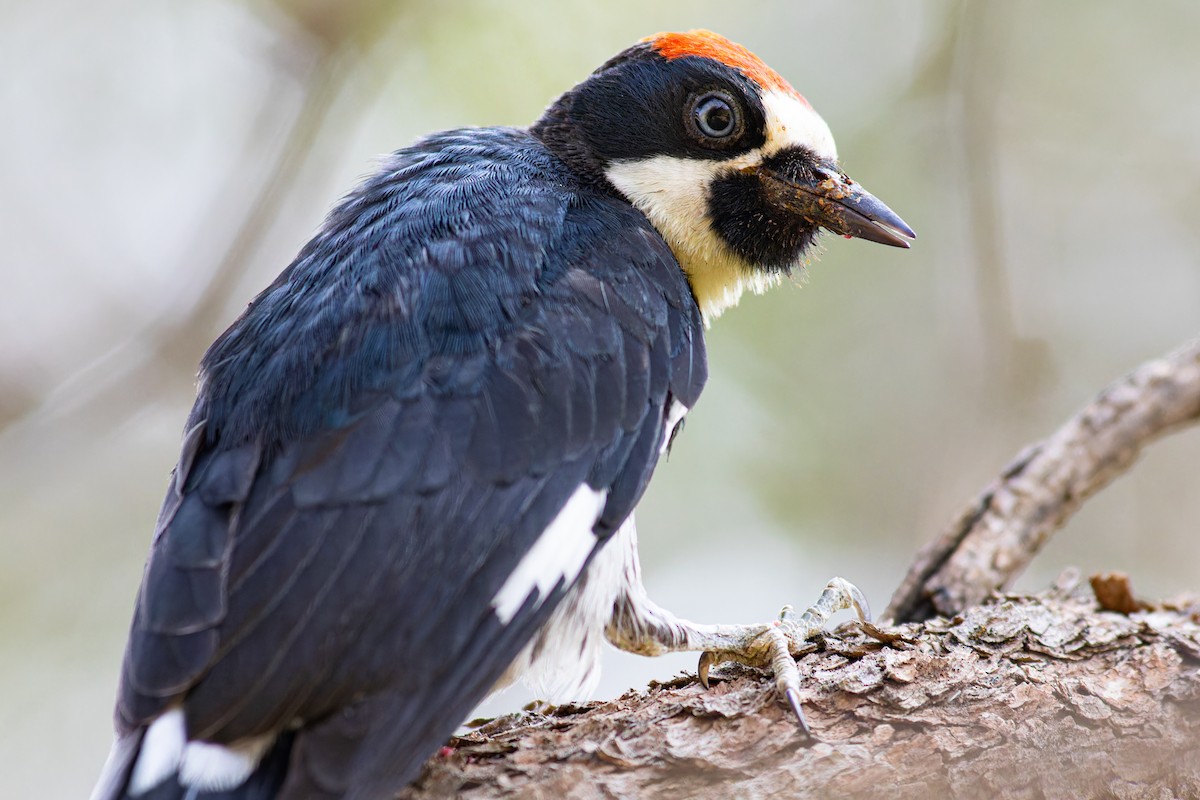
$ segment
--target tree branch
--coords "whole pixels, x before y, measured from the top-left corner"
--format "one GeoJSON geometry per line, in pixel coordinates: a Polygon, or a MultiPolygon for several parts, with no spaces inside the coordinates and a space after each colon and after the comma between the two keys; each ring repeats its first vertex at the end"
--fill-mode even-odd
{"type": "Polygon", "coordinates": [[[1200,419],[1200,339],[1163,358],[1148,362],[1113,384],[1045,440],[1025,449],[958,517],[941,536],[921,551],[883,616],[899,621],[920,621],[938,614],[952,616],[985,599],[990,593],[1007,586],[1086,499],[1128,469],[1145,445],[1166,433],[1200,419]]]}
{"type": "Polygon", "coordinates": [[[961,617],[867,632],[849,623],[798,662],[809,694],[804,701],[815,739],[806,740],[787,709],[777,702],[772,679],[742,667],[724,672],[725,681],[706,692],[690,677],[606,702],[503,717],[456,741],[428,764],[424,778],[401,796],[410,800],[447,797],[613,798],[1004,797],[1200,796],[1200,606],[1163,608],[1130,616],[1100,611],[1091,598],[1048,596],[1006,599],[974,608],[961,617]]]}

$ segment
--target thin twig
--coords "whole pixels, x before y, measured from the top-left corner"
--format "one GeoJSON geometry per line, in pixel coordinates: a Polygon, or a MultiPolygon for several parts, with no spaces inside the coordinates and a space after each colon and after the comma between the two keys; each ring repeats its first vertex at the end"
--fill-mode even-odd
{"type": "Polygon", "coordinates": [[[1128,469],[1146,445],[1162,435],[1200,420],[1200,342],[1199,338],[1163,358],[1146,363],[1110,386],[1048,438],[1023,450],[1011,465],[971,503],[944,533],[921,552],[894,595],[884,617],[900,621],[922,621],[937,614],[952,616],[1008,585],[1085,500],[1128,469]]]}

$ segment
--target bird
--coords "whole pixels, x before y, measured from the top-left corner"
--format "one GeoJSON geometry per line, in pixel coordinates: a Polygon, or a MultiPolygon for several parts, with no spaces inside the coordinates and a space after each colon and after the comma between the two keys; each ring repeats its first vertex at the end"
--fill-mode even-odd
{"type": "Polygon", "coordinates": [[[751,51],[713,32],[696,30],[651,35],[619,53],[553,102],[530,128],[482,127],[437,132],[393,153],[334,206],[312,239],[206,352],[140,585],[117,689],[114,744],[93,795],[94,800],[185,798],[384,798],[404,789],[483,697],[521,677],[552,698],[584,696],[594,686],[603,642],[637,653],[699,652],[702,680],[712,664],[732,659],[773,669],[780,692],[800,716],[795,651],[834,608],[867,609],[861,591],[836,578],[809,611],[750,626],[692,624],[652,602],[642,587],[633,510],[707,380],[705,333],[746,292],[762,292],[803,267],[821,231],[905,249],[916,236],[909,225],[842,171],[830,129],[806,99],[751,51]]]}

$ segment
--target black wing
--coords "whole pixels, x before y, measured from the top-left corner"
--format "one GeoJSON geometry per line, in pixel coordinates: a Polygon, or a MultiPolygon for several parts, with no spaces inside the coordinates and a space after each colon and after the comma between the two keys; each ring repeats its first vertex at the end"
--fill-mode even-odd
{"type": "Polygon", "coordinates": [[[444,134],[398,154],[333,212],[324,229],[209,351],[176,478],[163,508],[134,617],[118,702],[118,727],[133,734],[173,704],[183,703],[190,737],[228,743],[299,727],[284,793],[315,797],[319,791],[381,796],[402,786],[490,688],[565,592],[571,575],[556,580],[542,598],[536,590],[506,621],[495,613],[495,597],[520,560],[581,485],[606,493],[595,531],[597,542],[617,528],[640,497],[657,460],[669,402],[695,403],[706,373],[699,313],[670,250],[640,214],[614,196],[582,187],[526,132],[487,129],[444,134]]]}

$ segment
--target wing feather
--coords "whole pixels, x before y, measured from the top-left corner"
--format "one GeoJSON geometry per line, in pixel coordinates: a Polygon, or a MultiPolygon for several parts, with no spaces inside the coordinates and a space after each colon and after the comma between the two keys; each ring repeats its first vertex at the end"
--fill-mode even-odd
{"type": "Polygon", "coordinates": [[[672,396],[691,406],[706,375],[699,314],[673,257],[643,216],[612,195],[579,185],[529,134],[500,129],[448,134],[401,153],[332,213],[326,227],[209,352],[173,490],[167,495],[133,622],[118,706],[119,727],[131,736],[171,705],[182,703],[190,736],[227,744],[299,724],[284,796],[353,791],[376,797],[409,781],[427,754],[488,691],[568,589],[580,564],[538,575],[525,601],[503,620],[494,610],[498,591],[576,491],[588,486],[606,498],[594,524],[582,521],[600,542],[630,514],[654,468],[672,396]]]}

